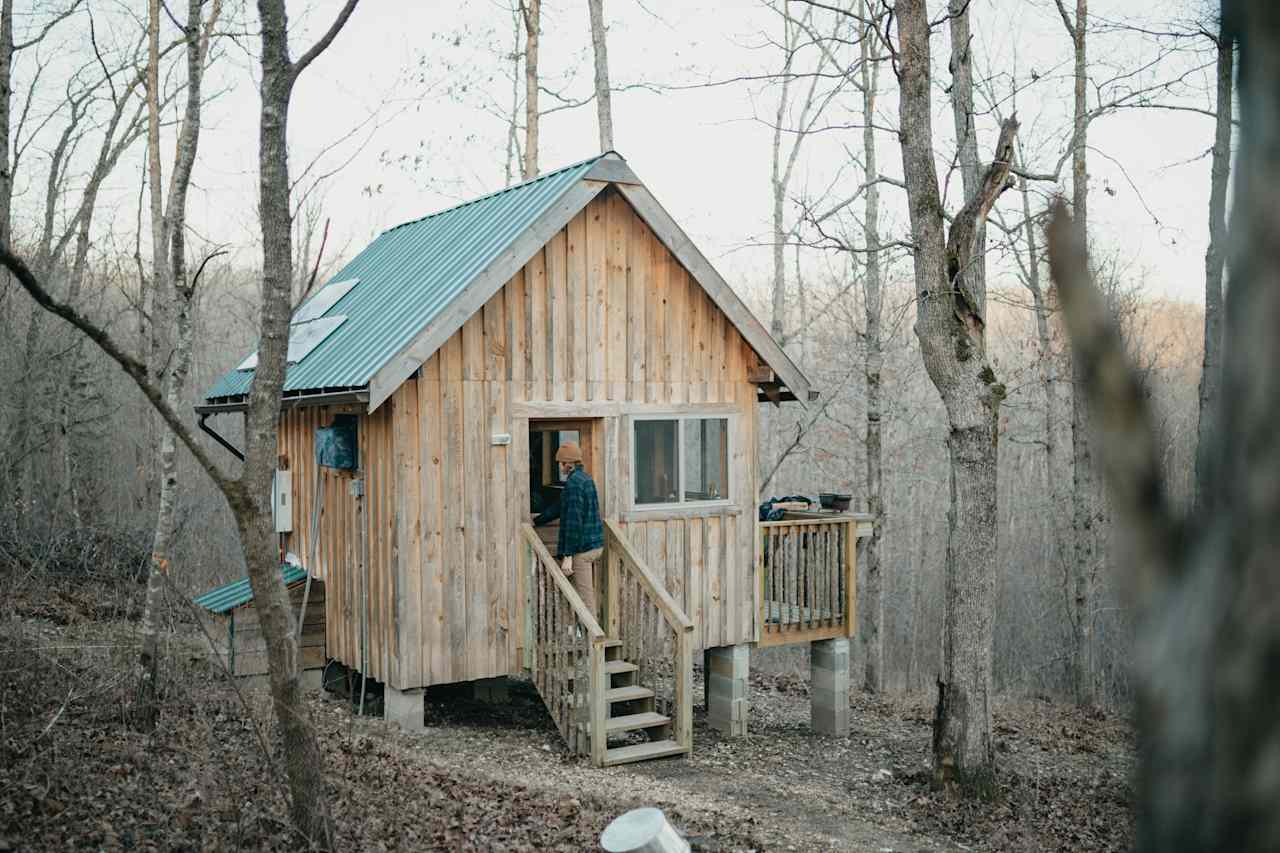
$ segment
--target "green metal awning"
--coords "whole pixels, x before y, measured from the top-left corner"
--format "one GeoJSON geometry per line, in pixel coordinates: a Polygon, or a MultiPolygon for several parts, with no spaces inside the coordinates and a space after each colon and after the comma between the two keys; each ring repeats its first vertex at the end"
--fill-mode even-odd
{"type": "MultiPolygon", "coordinates": [[[[195,603],[216,614],[222,614],[252,602],[253,598],[249,578],[245,577],[211,590],[195,598],[195,603]]],[[[287,587],[306,579],[306,572],[303,568],[290,564],[282,564],[281,569],[287,587]]]]}

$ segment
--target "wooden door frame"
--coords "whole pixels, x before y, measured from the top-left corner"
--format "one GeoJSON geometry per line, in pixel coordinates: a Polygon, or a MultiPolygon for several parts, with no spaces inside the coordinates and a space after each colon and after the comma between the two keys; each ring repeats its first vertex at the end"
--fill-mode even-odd
{"type": "Polygon", "coordinates": [[[560,417],[542,418],[529,417],[528,422],[528,432],[571,431],[579,431],[584,467],[596,485],[599,504],[603,512],[606,490],[610,487],[604,481],[604,435],[605,417],[564,418],[560,417]],[[584,440],[580,438],[585,433],[589,437],[584,440]]]}

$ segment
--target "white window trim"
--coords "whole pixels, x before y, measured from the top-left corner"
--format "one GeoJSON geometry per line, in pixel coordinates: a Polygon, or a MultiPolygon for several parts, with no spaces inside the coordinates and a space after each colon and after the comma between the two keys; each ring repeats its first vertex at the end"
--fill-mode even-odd
{"type": "Polygon", "coordinates": [[[720,414],[674,412],[634,414],[624,419],[624,428],[629,431],[631,476],[626,498],[629,513],[658,513],[703,508],[710,510],[737,506],[732,497],[736,476],[732,468],[732,461],[734,457],[734,423],[737,415],[728,413],[720,414]],[[678,474],[677,494],[685,495],[686,475],[683,454],[683,422],[688,421],[700,421],[709,419],[726,421],[726,497],[715,500],[683,500],[676,502],[652,503],[637,503],[636,496],[638,463],[637,458],[638,447],[635,437],[635,424],[639,421],[677,421],[678,474]]]}

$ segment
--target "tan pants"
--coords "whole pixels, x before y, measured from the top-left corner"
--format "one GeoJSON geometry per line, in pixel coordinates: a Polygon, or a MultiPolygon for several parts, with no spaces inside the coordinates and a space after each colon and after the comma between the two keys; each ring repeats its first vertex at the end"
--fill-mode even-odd
{"type": "Polygon", "coordinates": [[[576,592],[582,600],[593,617],[599,620],[599,614],[596,608],[596,600],[594,586],[594,564],[602,558],[603,548],[597,548],[592,550],[564,558],[563,565],[563,571],[568,574],[576,592]]]}

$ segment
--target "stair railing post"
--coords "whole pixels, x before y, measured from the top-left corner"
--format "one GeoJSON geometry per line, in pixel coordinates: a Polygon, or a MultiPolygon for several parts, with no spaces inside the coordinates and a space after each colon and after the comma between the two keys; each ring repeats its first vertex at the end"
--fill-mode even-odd
{"type": "Polygon", "coordinates": [[[857,619],[856,594],[857,568],[857,528],[855,519],[849,519],[845,525],[845,569],[846,573],[845,584],[845,636],[850,637],[855,636],[857,619]]]}
{"type": "Polygon", "coordinates": [[[622,556],[619,549],[613,546],[612,534],[608,535],[608,549],[606,555],[607,576],[606,581],[606,607],[607,635],[614,638],[620,637],[621,579],[621,562],[622,556]]]}
{"type": "Polygon", "coordinates": [[[692,625],[684,629],[675,628],[677,650],[675,680],[675,740],[682,747],[690,748],[692,744],[692,664],[693,632],[692,625]]]}
{"type": "Polygon", "coordinates": [[[606,724],[608,712],[608,705],[606,698],[607,683],[605,665],[605,637],[598,637],[591,640],[590,655],[590,700],[589,704],[590,722],[590,754],[592,765],[598,767],[604,767],[607,748],[607,735],[606,724]]]}

